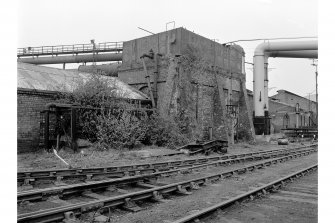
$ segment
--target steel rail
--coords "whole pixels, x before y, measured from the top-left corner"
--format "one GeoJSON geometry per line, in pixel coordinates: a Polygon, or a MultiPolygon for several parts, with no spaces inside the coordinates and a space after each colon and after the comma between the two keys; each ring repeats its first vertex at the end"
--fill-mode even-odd
{"type": "Polygon", "coordinates": [[[246,153],[229,155],[208,157],[204,158],[189,159],[174,161],[170,161],[129,165],[86,168],[62,169],[54,169],[38,171],[22,171],[17,173],[17,182],[22,183],[29,184],[29,181],[44,180],[58,180],[74,178],[81,178],[91,179],[92,177],[102,175],[119,177],[130,176],[135,175],[139,173],[154,172],[161,169],[164,170],[182,166],[189,165],[199,164],[221,160],[231,159],[249,156],[265,154],[274,152],[295,150],[302,149],[310,147],[317,146],[317,144],[312,144],[312,145],[287,149],[280,149],[265,151],[246,153]]]}
{"type": "Polygon", "coordinates": [[[286,156],[260,163],[250,165],[245,167],[239,168],[232,170],[210,175],[181,182],[174,183],[167,185],[154,188],[126,194],[104,199],[88,202],[83,202],[78,204],[70,205],[33,212],[18,215],[17,222],[47,222],[60,221],[64,219],[64,213],[70,214],[74,216],[78,216],[85,213],[100,209],[118,206],[126,203],[130,201],[136,201],[156,197],[159,195],[173,192],[174,191],[178,191],[182,192],[188,188],[194,188],[194,185],[203,185],[210,182],[232,176],[235,174],[239,174],[254,170],[263,168],[279,162],[283,162],[291,159],[312,153],[314,151],[310,151],[302,152],[298,154],[290,155],[286,156]]]}
{"type": "Polygon", "coordinates": [[[316,151],[316,149],[308,149],[304,150],[296,151],[277,153],[279,154],[269,154],[261,156],[247,157],[240,158],[234,159],[230,159],[222,161],[218,161],[210,163],[184,167],[182,168],[165,171],[142,175],[137,175],[129,177],[97,181],[93,182],[83,183],[68,185],[60,187],[53,187],[44,189],[32,190],[17,193],[17,202],[27,201],[42,200],[46,200],[48,197],[57,195],[60,196],[67,196],[71,194],[78,193],[88,190],[97,189],[108,188],[106,187],[121,185],[133,183],[143,180],[147,180],[151,178],[156,178],[163,175],[167,175],[180,172],[185,172],[196,169],[200,169],[205,167],[231,164],[249,161],[254,161],[272,158],[285,155],[314,150],[316,151]]]}
{"type": "Polygon", "coordinates": [[[269,191],[276,190],[283,186],[288,182],[286,181],[292,182],[294,178],[297,178],[317,169],[318,165],[318,163],[302,170],[296,172],[285,177],[279,179],[250,191],[242,194],[230,199],[214,205],[210,207],[206,208],[195,213],[184,217],[175,221],[173,221],[173,223],[177,223],[198,222],[196,221],[214,212],[219,209],[225,208],[235,204],[237,202],[239,202],[246,199],[251,199],[251,201],[254,197],[259,195],[260,193],[265,194],[269,191]]]}
{"type": "Polygon", "coordinates": [[[235,174],[239,174],[254,170],[263,168],[279,162],[283,162],[291,159],[312,153],[313,151],[300,152],[302,153],[287,156],[252,165],[228,171],[223,172],[218,174],[214,174],[204,177],[197,178],[181,182],[174,183],[167,185],[145,190],[126,194],[100,200],[88,202],[83,202],[78,204],[70,205],[44,210],[23,214],[18,215],[17,222],[49,222],[60,221],[64,219],[64,213],[70,214],[74,216],[78,216],[85,213],[105,208],[113,207],[121,205],[126,203],[130,201],[136,201],[155,197],[158,195],[163,194],[170,193],[174,191],[182,191],[188,188],[192,188],[194,184],[201,185],[217,180],[229,177],[235,174]]]}
{"type": "Polygon", "coordinates": [[[293,154],[308,151],[316,151],[316,148],[312,148],[299,151],[293,151],[267,155],[262,156],[246,157],[234,159],[222,160],[210,163],[192,166],[176,169],[165,171],[142,175],[137,175],[128,177],[112,179],[90,182],[68,185],[64,186],[47,188],[43,189],[31,190],[20,192],[17,193],[17,202],[45,200],[51,196],[61,196],[59,197],[68,196],[71,194],[77,194],[87,190],[108,188],[108,187],[121,185],[135,183],[141,181],[159,177],[163,175],[169,175],[175,173],[184,172],[196,169],[200,169],[206,167],[237,163],[249,161],[254,161],[277,157],[282,155],[293,154]]]}

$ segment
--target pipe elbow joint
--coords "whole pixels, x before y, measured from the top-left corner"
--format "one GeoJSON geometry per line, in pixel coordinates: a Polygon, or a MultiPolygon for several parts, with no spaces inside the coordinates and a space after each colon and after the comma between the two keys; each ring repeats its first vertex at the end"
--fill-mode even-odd
{"type": "Polygon", "coordinates": [[[254,55],[255,56],[264,56],[266,49],[270,46],[268,45],[270,44],[265,42],[260,44],[255,48],[254,55]]]}

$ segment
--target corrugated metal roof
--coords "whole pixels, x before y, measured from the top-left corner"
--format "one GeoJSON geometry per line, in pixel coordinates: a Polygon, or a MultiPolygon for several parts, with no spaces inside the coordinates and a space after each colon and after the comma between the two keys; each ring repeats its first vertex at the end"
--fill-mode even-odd
{"type": "MultiPolygon", "coordinates": [[[[78,84],[84,82],[90,78],[92,74],[83,72],[66,70],[23,63],[17,63],[17,88],[23,88],[41,90],[51,91],[70,92],[74,90],[78,84]]],[[[132,99],[148,99],[148,97],[143,93],[123,82],[115,77],[105,76],[101,76],[109,83],[116,86],[118,95],[120,95],[120,97],[132,99]]]]}

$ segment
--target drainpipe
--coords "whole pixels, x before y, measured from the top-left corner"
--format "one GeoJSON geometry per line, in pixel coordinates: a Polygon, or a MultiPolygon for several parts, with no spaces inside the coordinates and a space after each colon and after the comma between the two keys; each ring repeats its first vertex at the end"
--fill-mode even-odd
{"type": "Polygon", "coordinates": [[[158,96],[158,88],[157,84],[159,75],[158,65],[159,61],[159,56],[161,56],[163,55],[159,53],[155,53],[154,60],[155,64],[154,73],[154,77],[153,92],[153,96],[155,101],[155,105],[157,106],[158,96]]]}

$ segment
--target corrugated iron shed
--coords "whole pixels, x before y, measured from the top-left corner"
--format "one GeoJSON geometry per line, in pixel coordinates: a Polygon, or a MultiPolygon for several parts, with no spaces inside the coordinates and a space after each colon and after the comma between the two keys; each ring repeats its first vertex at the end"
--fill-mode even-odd
{"type": "MultiPolygon", "coordinates": [[[[93,74],[71,70],[66,70],[23,63],[17,63],[17,88],[22,88],[40,90],[49,91],[72,92],[76,87],[80,83],[87,81],[93,74]]],[[[132,87],[115,77],[106,76],[102,76],[107,82],[116,87],[117,94],[124,98],[134,99],[138,99],[143,100],[148,98],[145,94],[132,87]]]]}

